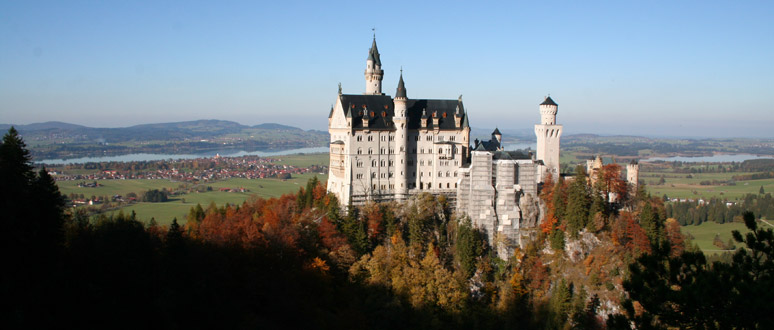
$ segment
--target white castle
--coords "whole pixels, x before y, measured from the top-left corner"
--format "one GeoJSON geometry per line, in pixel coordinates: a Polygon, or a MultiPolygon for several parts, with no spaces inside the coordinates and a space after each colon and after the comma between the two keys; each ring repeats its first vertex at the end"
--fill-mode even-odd
{"type": "Polygon", "coordinates": [[[402,72],[394,99],[382,92],[383,72],[375,38],[367,59],[365,72],[366,94],[341,94],[341,88],[329,115],[330,151],[330,168],[327,189],[338,197],[342,205],[361,204],[368,201],[402,200],[413,194],[428,192],[435,194],[456,195],[460,171],[468,162],[470,129],[467,115],[461,98],[440,100],[426,99],[408,99],[402,72]]]}
{"type": "Polygon", "coordinates": [[[365,77],[366,87],[364,94],[343,94],[340,85],[338,95],[329,115],[330,151],[330,166],[327,189],[337,196],[342,206],[362,204],[368,201],[404,200],[412,195],[426,192],[436,195],[445,195],[456,205],[458,213],[467,214],[475,226],[485,230],[491,245],[496,247],[502,257],[507,257],[511,248],[519,245],[528,232],[522,229],[535,227],[541,218],[537,198],[538,186],[549,173],[556,177],[559,173],[559,155],[562,126],[556,124],[557,104],[548,96],[540,105],[541,123],[535,126],[537,141],[537,155],[527,151],[503,151],[501,133],[496,128],[489,141],[475,141],[471,147],[469,119],[464,107],[461,96],[457,99],[408,99],[402,71],[394,98],[382,93],[382,80],[384,75],[376,42],[374,38],[366,63],[365,77]]]}

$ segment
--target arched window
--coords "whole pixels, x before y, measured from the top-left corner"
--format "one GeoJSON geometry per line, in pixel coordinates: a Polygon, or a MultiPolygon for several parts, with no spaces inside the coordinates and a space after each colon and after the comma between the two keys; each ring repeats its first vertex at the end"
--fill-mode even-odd
{"type": "Polygon", "coordinates": [[[372,167],[376,167],[377,162],[376,160],[372,160],[371,165],[372,167]]]}
{"type": "Polygon", "coordinates": [[[357,154],[362,154],[362,148],[358,148],[357,150],[357,154]]]}

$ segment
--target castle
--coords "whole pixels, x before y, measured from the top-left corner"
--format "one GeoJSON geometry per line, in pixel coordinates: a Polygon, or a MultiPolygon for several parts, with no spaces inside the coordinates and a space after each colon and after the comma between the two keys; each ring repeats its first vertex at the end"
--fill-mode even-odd
{"type": "Polygon", "coordinates": [[[365,78],[366,88],[364,94],[343,94],[340,85],[338,95],[329,115],[330,151],[330,166],[327,189],[337,196],[342,206],[362,204],[371,201],[405,200],[412,195],[426,192],[436,195],[446,195],[455,206],[458,213],[468,215],[473,225],[485,231],[490,243],[504,259],[513,247],[518,246],[532,232],[524,229],[536,227],[541,217],[537,195],[539,186],[549,174],[555,177],[560,173],[559,151],[562,125],[556,125],[558,106],[549,95],[539,106],[541,121],[535,127],[537,142],[536,154],[526,151],[505,151],[502,145],[502,135],[496,127],[489,141],[475,141],[471,147],[469,119],[464,107],[461,96],[457,99],[409,99],[401,71],[394,99],[382,92],[382,80],[384,75],[375,37],[366,60],[365,78]]]}
{"type": "Polygon", "coordinates": [[[330,168],[327,189],[338,197],[342,205],[361,204],[367,201],[403,200],[409,196],[423,192],[454,197],[457,190],[460,170],[468,163],[470,127],[462,99],[408,99],[402,72],[394,98],[382,93],[382,81],[384,72],[381,68],[382,67],[375,37],[365,63],[366,94],[342,94],[341,88],[329,115],[330,151],[330,168]]]}

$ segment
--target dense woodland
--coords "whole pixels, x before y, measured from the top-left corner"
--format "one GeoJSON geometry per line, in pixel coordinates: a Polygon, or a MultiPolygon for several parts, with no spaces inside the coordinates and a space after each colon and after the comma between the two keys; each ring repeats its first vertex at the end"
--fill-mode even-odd
{"type": "MultiPolygon", "coordinates": [[[[468,328],[629,329],[631,324],[641,328],[771,328],[774,292],[772,230],[755,230],[745,237],[734,236],[747,247],[738,251],[730,263],[708,263],[702,254],[686,246],[677,221],[666,221],[666,210],[660,198],[652,198],[642,191],[630,197],[616,165],[606,166],[593,185],[580,168],[573,181],[548,180],[540,196],[547,212],[533,242],[515,251],[510,259],[501,261],[466,217],[455,214],[445,199],[426,194],[402,203],[370,204],[342,213],[335,198],[315,179],[297,193],[270,199],[254,198],[242,204],[192,208],[185,225],[143,225],[134,214],[100,215],[93,217],[65,211],[63,199],[45,169],[34,172],[24,143],[12,128],[0,144],[4,238],[2,252],[7,265],[1,275],[3,328],[71,327],[100,328],[332,328],[381,329],[408,328],[429,329],[468,328]]],[[[743,216],[749,227],[756,229],[753,214],[743,216]]]]}

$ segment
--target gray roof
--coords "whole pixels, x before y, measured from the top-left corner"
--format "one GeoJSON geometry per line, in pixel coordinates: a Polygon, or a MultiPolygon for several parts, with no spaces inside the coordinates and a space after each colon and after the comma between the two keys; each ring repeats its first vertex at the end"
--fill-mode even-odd
{"type": "Polygon", "coordinates": [[[552,100],[550,96],[549,96],[545,98],[545,100],[539,105],[549,105],[558,106],[558,104],[557,104],[552,100]]]}
{"type": "Polygon", "coordinates": [[[369,52],[368,60],[370,60],[374,61],[374,64],[377,65],[381,66],[380,57],[375,39],[375,37],[374,37],[371,48],[369,52]]]}
{"type": "Polygon", "coordinates": [[[496,151],[493,155],[493,159],[518,160],[528,159],[532,159],[530,153],[524,150],[517,150],[515,151],[496,151]]]}
{"type": "Polygon", "coordinates": [[[397,89],[396,94],[396,98],[400,97],[405,98],[407,98],[406,90],[404,82],[402,75],[402,71],[401,73],[397,89]]]}
{"type": "Polygon", "coordinates": [[[493,132],[492,135],[502,135],[497,127],[493,132]]]}
{"type": "MultiPolygon", "coordinates": [[[[363,129],[362,120],[364,116],[369,120],[368,129],[395,129],[392,119],[394,115],[394,101],[389,95],[376,95],[342,94],[340,100],[345,112],[345,116],[353,119],[353,129],[363,129]]],[[[412,99],[408,99],[406,103],[407,107],[408,129],[417,129],[421,128],[421,120],[423,109],[425,109],[428,117],[436,114],[438,121],[438,129],[445,130],[457,130],[454,119],[456,110],[459,105],[462,118],[461,127],[467,127],[467,117],[462,102],[458,100],[412,99]]],[[[427,120],[427,129],[434,129],[433,120],[427,120]]]]}

